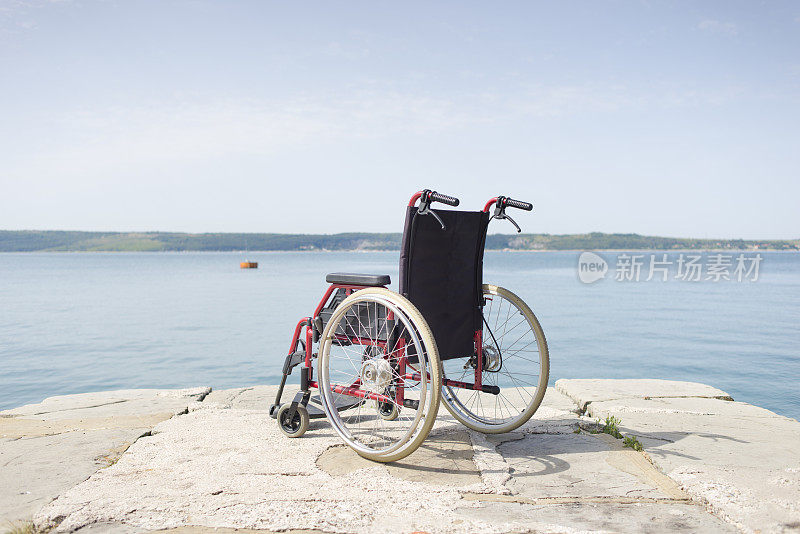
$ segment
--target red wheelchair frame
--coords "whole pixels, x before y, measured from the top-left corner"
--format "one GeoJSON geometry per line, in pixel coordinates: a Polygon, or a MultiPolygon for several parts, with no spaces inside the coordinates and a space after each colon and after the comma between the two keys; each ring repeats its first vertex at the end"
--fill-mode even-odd
{"type": "MultiPolygon", "coordinates": [[[[291,373],[291,367],[300,363],[296,360],[292,361],[292,357],[299,354],[298,348],[301,341],[301,334],[304,338],[304,349],[300,381],[301,390],[297,395],[292,404],[306,406],[310,400],[310,388],[320,389],[313,375],[313,343],[317,341],[322,330],[321,325],[314,325],[314,318],[319,318],[321,311],[325,308],[335,291],[342,289],[348,296],[354,292],[371,287],[387,287],[383,286],[331,283],[311,316],[301,319],[296,325],[290,346],[282,380],[274,403],[270,410],[270,415],[275,417],[278,410],[287,375],[291,373]]],[[[442,386],[480,391],[497,395],[500,390],[498,386],[482,385],[483,370],[482,339],[482,330],[475,330],[473,338],[476,361],[473,383],[442,378],[442,386]]],[[[399,339],[396,351],[403,351],[398,360],[400,379],[397,385],[394,402],[401,406],[416,408],[414,401],[404,400],[404,381],[417,381],[421,379],[420,371],[407,361],[404,339],[399,339]]],[[[360,389],[360,379],[356,379],[350,386],[334,386],[333,392],[359,399],[367,399],[382,402],[391,402],[390,397],[360,389]]],[[[506,202],[518,202],[504,197],[493,197],[486,202],[482,212],[488,213],[493,205],[502,204],[504,209],[506,202]]],[[[346,342],[358,345],[372,345],[374,341],[347,336],[346,342]]],[[[427,191],[418,191],[411,198],[407,206],[414,206],[427,191]]],[[[325,413],[317,410],[309,410],[312,417],[322,417],[325,413]]],[[[387,350],[384,343],[377,342],[383,345],[383,351],[387,350]]],[[[388,320],[394,319],[389,313],[388,320]]]]}

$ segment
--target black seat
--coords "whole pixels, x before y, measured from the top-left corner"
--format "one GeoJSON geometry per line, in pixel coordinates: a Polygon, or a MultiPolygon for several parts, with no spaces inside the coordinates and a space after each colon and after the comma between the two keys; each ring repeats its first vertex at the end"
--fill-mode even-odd
{"type": "Polygon", "coordinates": [[[388,275],[360,274],[350,273],[331,273],[326,276],[326,282],[336,284],[366,286],[384,286],[390,284],[390,276],[388,275]]]}

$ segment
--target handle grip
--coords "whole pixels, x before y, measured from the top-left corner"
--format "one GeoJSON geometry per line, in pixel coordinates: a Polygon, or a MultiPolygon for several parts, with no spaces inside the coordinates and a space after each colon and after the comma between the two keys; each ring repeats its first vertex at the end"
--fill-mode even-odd
{"type": "Polygon", "coordinates": [[[460,202],[458,198],[442,194],[433,191],[429,193],[429,198],[431,202],[438,202],[449,205],[454,207],[458,206],[460,202]]]}
{"type": "Polygon", "coordinates": [[[505,205],[511,207],[521,209],[527,211],[532,211],[534,206],[530,203],[509,198],[505,198],[505,205]]]}

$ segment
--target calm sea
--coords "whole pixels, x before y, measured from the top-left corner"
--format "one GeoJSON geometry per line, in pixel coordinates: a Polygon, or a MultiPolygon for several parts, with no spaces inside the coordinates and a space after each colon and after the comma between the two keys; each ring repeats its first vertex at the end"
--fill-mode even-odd
{"type": "MultiPolygon", "coordinates": [[[[38,401],[48,396],[120,388],[168,388],[207,385],[218,388],[277,383],[294,324],[312,312],[325,287],[324,274],[335,271],[389,273],[396,282],[398,252],[357,253],[293,253],[250,253],[247,258],[260,264],[257,270],[240,270],[240,253],[72,253],[0,254],[0,409],[38,401]]],[[[670,281],[615,282],[616,253],[601,253],[611,266],[607,278],[588,286],[577,279],[577,252],[486,253],[485,281],[511,288],[528,302],[542,323],[551,351],[551,383],[559,378],[661,378],[704,382],[728,391],[735,399],[752,403],[800,419],[800,254],[763,252],[758,281],[682,282],[669,273],[670,281]]]]}

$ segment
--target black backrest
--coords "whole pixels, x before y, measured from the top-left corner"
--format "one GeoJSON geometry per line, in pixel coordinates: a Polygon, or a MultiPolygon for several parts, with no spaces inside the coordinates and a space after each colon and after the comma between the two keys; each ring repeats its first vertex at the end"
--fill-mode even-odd
{"type": "Polygon", "coordinates": [[[416,207],[408,207],[401,250],[399,289],[421,312],[432,330],[442,359],[447,359],[472,356],[474,348],[473,337],[475,331],[481,329],[482,281],[483,252],[489,217],[488,213],[444,210],[435,210],[447,226],[444,231],[432,215],[420,215],[416,207]]]}

